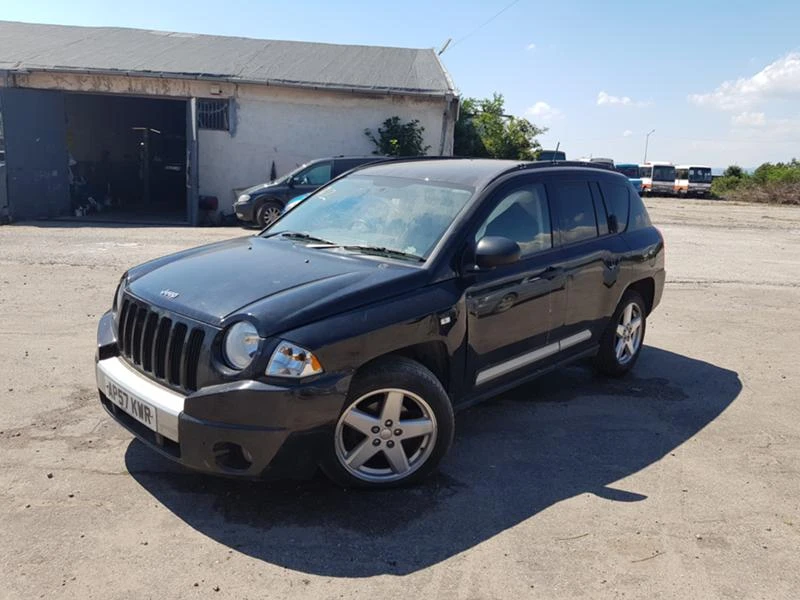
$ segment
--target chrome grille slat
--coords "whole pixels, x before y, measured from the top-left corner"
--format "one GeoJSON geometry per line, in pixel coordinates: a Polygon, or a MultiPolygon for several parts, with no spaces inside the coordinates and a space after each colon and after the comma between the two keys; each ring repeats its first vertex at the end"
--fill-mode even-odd
{"type": "Polygon", "coordinates": [[[202,326],[185,323],[171,316],[162,316],[162,311],[152,309],[147,305],[129,297],[123,299],[118,321],[117,335],[120,353],[132,366],[171,387],[179,388],[183,391],[195,391],[198,386],[199,363],[206,334],[205,330],[202,326]]]}

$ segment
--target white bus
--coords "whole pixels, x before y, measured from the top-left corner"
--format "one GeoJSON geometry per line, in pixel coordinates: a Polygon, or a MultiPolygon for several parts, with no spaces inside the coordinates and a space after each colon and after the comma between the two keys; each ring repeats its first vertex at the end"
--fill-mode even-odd
{"type": "Polygon", "coordinates": [[[674,182],[675,191],[678,195],[693,196],[705,196],[710,195],[712,176],[711,168],[707,166],[689,165],[680,165],[676,167],[675,184],[674,182]]]}
{"type": "Polygon", "coordinates": [[[672,163],[666,162],[652,161],[640,165],[639,171],[642,182],[642,194],[649,194],[673,195],[675,192],[675,174],[676,170],[672,163]]]}

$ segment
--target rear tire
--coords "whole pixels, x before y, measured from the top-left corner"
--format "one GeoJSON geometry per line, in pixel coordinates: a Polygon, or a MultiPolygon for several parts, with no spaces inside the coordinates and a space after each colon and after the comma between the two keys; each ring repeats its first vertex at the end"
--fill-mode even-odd
{"type": "Polygon", "coordinates": [[[600,348],[595,359],[595,365],[601,373],[615,377],[620,377],[632,369],[638,359],[643,345],[646,327],[646,306],[642,297],[639,293],[633,290],[627,290],[623,296],[609,324],[600,341],[600,348]]]}
{"type": "Polygon", "coordinates": [[[382,489],[407,485],[419,482],[434,471],[452,443],[454,428],[454,416],[450,400],[441,383],[431,371],[415,361],[399,356],[383,358],[356,375],[320,466],[325,474],[336,483],[346,488],[352,487],[382,489]]]}
{"type": "Polygon", "coordinates": [[[259,206],[256,212],[256,224],[262,229],[266,228],[277,220],[281,216],[283,209],[282,205],[277,200],[268,200],[259,206]]]}

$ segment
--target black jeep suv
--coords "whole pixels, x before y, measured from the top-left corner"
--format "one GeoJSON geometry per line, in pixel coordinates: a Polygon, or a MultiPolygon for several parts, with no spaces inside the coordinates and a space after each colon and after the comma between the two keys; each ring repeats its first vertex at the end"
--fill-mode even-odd
{"type": "Polygon", "coordinates": [[[395,161],[363,167],[327,184],[260,234],[180,252],[130,269],[121,280],[112,308],[99,323],[96,373],[102,406],[119,422],[154,449],[183,464],[205,472],[253,478],[310,475],[318,467],[344,486],[384,487],[416,481],[433,471],[449,448],[454,432],[454,411],[564,364],[592,355],[600,371],[617,377],[631,369],[641,352],[647,317],[660,301],[665,277],[663,240],[627,178],[605,167],[581,163],[524,163],[508,161],[451,159],[395,161]]]}

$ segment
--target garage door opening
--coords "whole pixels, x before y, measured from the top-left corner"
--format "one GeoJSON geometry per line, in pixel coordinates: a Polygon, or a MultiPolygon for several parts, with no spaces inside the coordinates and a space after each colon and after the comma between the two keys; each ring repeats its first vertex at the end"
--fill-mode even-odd
{"type": "Polygon", "coordinates": [[[66,141],[69,158],[70,199],[73,214],[78,217],[161,222],[188,222],[186,174],[187,146],[186,140],[187,106],[186,100],[154,99],[133,97],[67,93],[64,98],[66,119],[66,141]]]}

